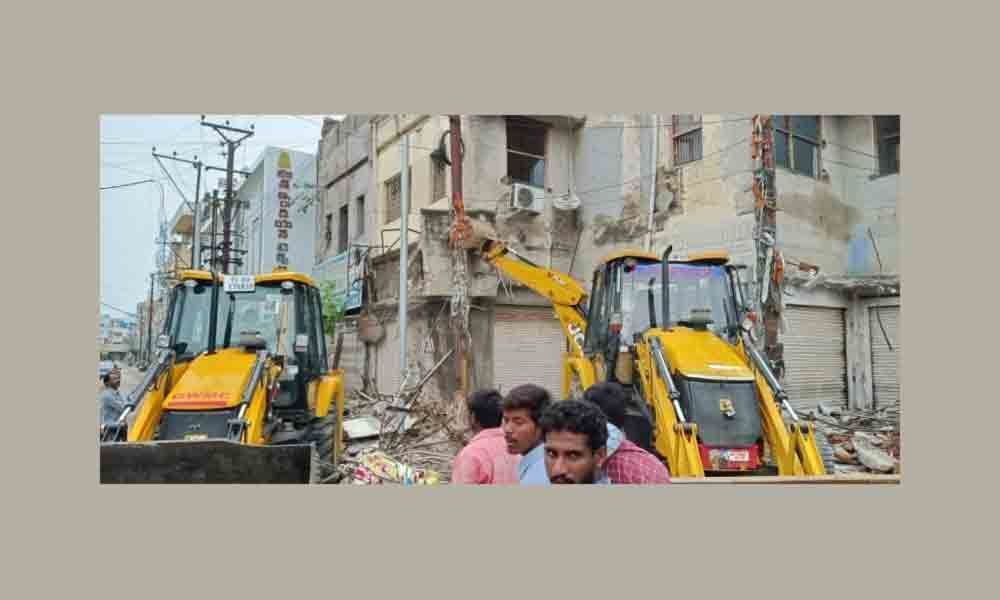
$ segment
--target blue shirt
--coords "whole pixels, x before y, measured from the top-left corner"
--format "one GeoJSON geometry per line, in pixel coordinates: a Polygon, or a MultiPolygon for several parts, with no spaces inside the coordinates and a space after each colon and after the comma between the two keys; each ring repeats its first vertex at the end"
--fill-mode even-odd
{"type": "MultiPolygon", "coordinates": [[[[544,444],[540,443],[526,454],[522,456],[518,466],[519,481],[520,485],[549,485],[550,483],[545,467],[544,458],[544,444]]],[[[608,457],[619,447],[624,436],[623,432],[613,424],[608,423],[607,427],[608,433],[608,439],[606,445],[608,457]]],[[[602,471],[600,478],[596,480],[594,484],[610,484],[610,481],[602,471]]]]}

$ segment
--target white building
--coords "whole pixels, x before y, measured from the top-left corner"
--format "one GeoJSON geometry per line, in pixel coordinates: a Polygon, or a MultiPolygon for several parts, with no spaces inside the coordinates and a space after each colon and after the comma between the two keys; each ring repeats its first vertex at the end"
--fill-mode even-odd
{"type": "Polygon", "coordinates": [[[242,273],[269,272],[281,264],[292,271],[311,273],[314,262],[314,253],[316,218],[314,194],[316,177],[316,159],[312,154],[268,146],[263,152],[237,193],[242,214],[237,226],[239,247],[245,249],[243,264],[237,271],[242,273]]]}

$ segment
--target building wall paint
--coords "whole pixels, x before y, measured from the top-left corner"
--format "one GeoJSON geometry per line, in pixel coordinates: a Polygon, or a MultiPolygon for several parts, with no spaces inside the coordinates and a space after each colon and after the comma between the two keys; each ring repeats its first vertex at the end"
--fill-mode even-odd
{"type": "MultiPolygon", "coordinates": [[[[369,211],[373,212],[376,220],[372,232],[371,244],[398,247],[400,219],[386,220],[387,199],[386,183],[401,172],[401,135],[409,134],[410,188],[409,228],[419,230],[419,210],[451,195],[450,169],[445,170],[445,183],[446,197],[433,198],[433,178],[434,160],[430,158],[431,150],[437,147],[442,134],[448,127],[447,117],[442,115],[388,115],[376,124],[377,151],[376,182],[377,188],[373,196],[376,201],[369,211]]],[[[419,240],[419,234],[410,232],[408,239],[411,243],[419,240]]]]}
{"type": "MultiPolygon", "coordinates": [[[[245,241],[248,258],[242,272],[269,272],[277,266],[276,259],[277,232],[273,224],[278,215],[277,160],[282,149],[269,147],[264,152],[246,183],[249,187],[246,191],[241,187],[240,198],[248,200],[250,205],[244,221],[248,235],[245,241]]],[[[291,150],[283,150],[288,152],[292,163],[292,186],[289,192],[291,198],[296,199],[288,213],[294,226],[289,232],[288,270],[311,274],[315,259],[315,244],[316,202],[308,202],[309,195],[317,190],[308,190],[304,186],[314,186],[316,181],[316,161],[313,155],[291,150]],[[299,209],[308,204],[304,213],[299,209]]]]}

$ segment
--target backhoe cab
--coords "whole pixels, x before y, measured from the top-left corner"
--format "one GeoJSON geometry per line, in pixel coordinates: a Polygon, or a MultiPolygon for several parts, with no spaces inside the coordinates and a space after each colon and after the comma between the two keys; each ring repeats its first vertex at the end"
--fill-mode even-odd
{"type": "Polygon", "coordinates": [[[609,381],[623,384],[632,396],[626,424],[628,438],[662,456],[675,477],[702,477],[708,474],[756,473],[777,470],[779,475],[822,475],[826,470],[817,448],[812,426],[799,420],[766,360],[747,339],[747,309],[737,268],[724,252],[706,253],[671,260],[669,247],[663,256],[628,249],[608,256],[596,266],[588,303],[584,288],[569,275],[531,263],[487,231],[480,246],[482,258],[509,277],[550,300],[566,335],[566,350],[563,356],[563,397],[574,398],[596,382],[609,381]],[[789,414],[790,422],[784,422],[783,410],[789,414]]]}
{"type": "Polygon", "coordinates": [[[583,353],[592,359],[596,381],[617,381],[633,391],[633,401],[626,427],[628,436],[667,459],[675,475],[702,476],[707,473],[764,472],[766,452],[780,475],[824,474],[810,425],[800,422],[766,361],[747,339],[743,324],[749,310],[744,302],[738,267],[731,265],[725,252],[693,254],[683,259],[671,259],[669,247],[663,256],[634,251],[619,252],[602,260],[594,274],[583,353]],[[785,424],[781,409],[787,410],[792,422],[785,424]]]}
{"type": "Polygon", "coordinates": [[[141,384],[129,394],[126,407],[115,424],[101,428],[101,482],[209,482],[226,483],[311,482],[331,471],[342,448],[343,372],[328,370],[322,323],[322,308],[317,287],[306,275],[278,270],[270,274],[219,276],[203,271],[183,271],[172,292],[168,316],[157,344],[161,353],[141,384]]]}

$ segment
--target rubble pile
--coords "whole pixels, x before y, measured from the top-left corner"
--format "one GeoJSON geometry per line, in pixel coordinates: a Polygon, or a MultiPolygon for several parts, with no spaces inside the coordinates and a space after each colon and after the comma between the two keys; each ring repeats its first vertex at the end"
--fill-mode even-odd
{"type": "Polygon", "coordinates": [[[823,434],[833,450],[837,472],[900,473],[900,449],[899,402],[873,410],[849,410],[833,408],[821,402],[816,410],[808,412],[805,417],[814,422],[818,434],[823,434]]]}
{"type": "Polygon", "coordinates": [[[396,484],[409,485],[430,485],[449,482],[452,460],[464,442],[461,432],[456,432],[451,425],[453,421],[448,407],[439,402],[415,402],[416,396],[378,394],[372,396],[356,391],[348,400],[344,416],[350,420],[360,420],[364,418],[377,425],[355,438],[346,436],[347,450],[339,466],[338,483],[349,485],[396,484]]]}

